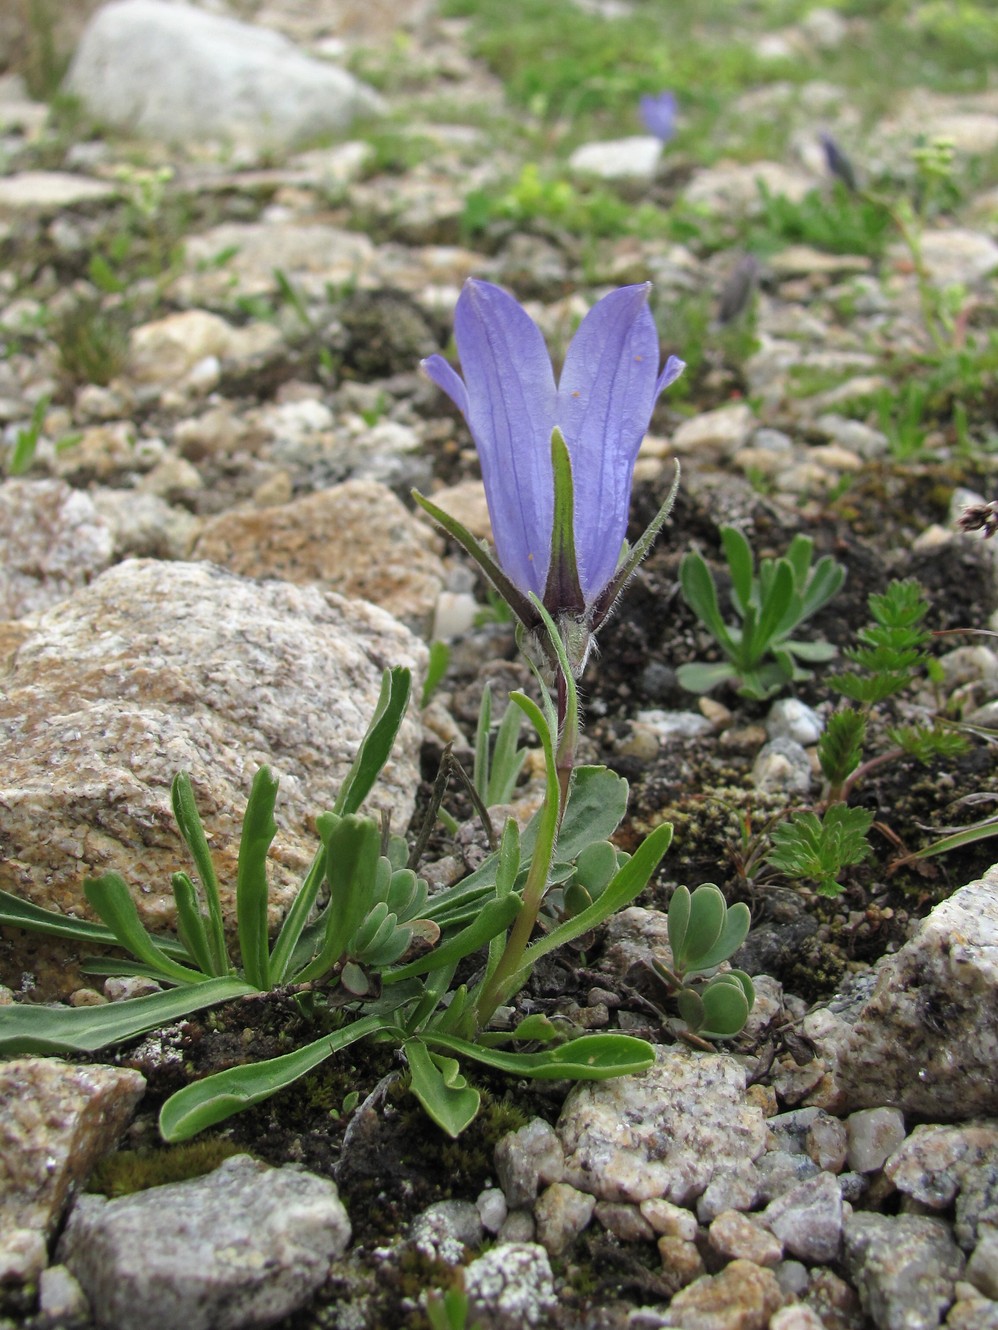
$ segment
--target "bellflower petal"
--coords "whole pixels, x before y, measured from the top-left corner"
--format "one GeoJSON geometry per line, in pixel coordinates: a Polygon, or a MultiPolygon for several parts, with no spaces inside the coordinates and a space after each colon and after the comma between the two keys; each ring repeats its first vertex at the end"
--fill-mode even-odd
{"type": "Polygon", "coordinates": [[[562,372],[558,398],[559,421],[570,449],[575,490],[575,528],[580,583],[587,603],[592,601],[614,574],[626,534],[634,464],[658,394],[678,371],[667,366],[660,379],[658,337],[647,303],[650,284],[620,288],[598,302],[585,317],[569,347],[562,372]]]}
{"type": "MultiPolygon", "coordinates": [[[[465,284],[455,312],[455,334],[463,380],[439,354],[423,362],[423,369],[463,413],[477,447],[491,520],[498,567],[461,527],[459,537],[499,588],[529,630],[541,624],[529,598],[536,595],[573,645],[570,657],[581,671],[593,629],[601,623],[665,518],[668,502],[626,561],[622,562],[635,461],[659,394],[681,374],[684,362],[672,355],[660,373],[658,337],[648,305],[649,284],[623,287],[602,298],[586,315],[569,346],[558,386],[540,330],[516,300],[498,286],[472,279],[465,284]]],[[[429,501],[417,496],[430,515],[437,515],[429,501]]],[[[444,526],[454,535],[459,527],[447,518],[444,526]]]]}
{"type": "Polygon", "coordinates": [[[555,414],[556,389],[550,357],[539,329],[515,299],[500,288],[481,281],[468,281],[462,292],[455,312],[455,336],[464,377],[468,405],[465,416],[478,451],[499,563],[522,592],[543,593],[549,564],[553,513],[553,488],[550,443],[555,414]]]}

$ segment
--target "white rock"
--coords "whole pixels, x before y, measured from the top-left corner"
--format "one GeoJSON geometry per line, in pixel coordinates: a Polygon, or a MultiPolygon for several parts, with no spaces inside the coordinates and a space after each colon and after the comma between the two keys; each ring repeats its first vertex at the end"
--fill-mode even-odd
{"type": "Polygon", "coordinates": [[[618,140],[588,143],[576,148],[569,158],[568,168],[577,174],[595,176],[605,179],[632,179],[649,181],[654,179],[661,155],[662,143],[658,138],[651,136],[634,136],[618,140]]]}
{"type": "Polygon", "coordinates": [[[676,430],[672,439],[673,449],[680,454],[704,454],[710,457],[729,457],[746,444],[755,426],[755,419],[751,407],[743,402],[702,413],[683,422],[676,430]]]}
{"type": "Polygon", "coordinates": [[[530,1243],[504,1243],[496,1246],[465,1268],[464,1283],[471,1305],[469,1321],[473,1323],[477,1314],[485,1317],[491,1330],[521,1330],[538,1325],[556,1303],[551,1267],[547,1253],[541,1245],[530,1243]]]}
{"type": "Polygon", "coordinates": [[[729,163],[702,169],[696,173],[683,194],[686,202],[720,212],[758,213],[762,209],[760,182],[771,195],[781,196],[798,203],[815,184],[814,178],[775,162],[758,161],[746,164],[729,163]]]}
{"type": "Polygon", "coordinates": [[[304,56],[281,34],[196,8],[157,0],[116,0],[97,11],[85,30],[65,81],[67,90],[80,98],[91,116],[115,128],[175,143],[222,141],[259,148],[289,146],[322,134],[342,133],[358,115],[376,114],[383,105],[377,94],[339,68],[304,56]]]}
{"type": "Polygon", "coordinates": [[[0,617],[14,618],[50,607],[86,585],[110,564],[113,552],[113,539],[110,527],[97,510],[90,496],[59,481],[12,478],[0,484],[0,545],[4,550],[0,566],[0,617]]]}
{"type": "Polygon", "coordinates": [[[745,1100],[745,1072],[730,1055],[693,1052],[678,1046],[656,1049],[657,1062],[646,1073],[578,1084],[569,1094],[556,1127],[566,1155],[564,1180],[605,1200],[637,1203],[658,1197],[684,1204],[701,1194],[714,1177],[760,1155],[765,1146],[765,1125],[761,1109],[745,1100]]]}
{"type": "Polygon", "coordinates": [[[922,257],[931,280],[939,286],[956,285],[972,287],[998,270],[998,244],[989,235],[960,228],[924,231],[920,242],[922,257]]]}
{"type": "Polygon", "coordinates": [[[824,728],[823,720],[815,710],[797,699],[791,698],[783,698],[774,702],[766,719],[766,731],[771,739],[784,737],[806,746],[817,742],[824,728]]]}
{"type": "Polygon", "coordinates": [[[23,213],[57,213],[80,204],[88,204],[98,201],[105,202],[116,197],[120,191],[116,185],[67,172],[27,171],[0,178],[0,216],[23,213]]]}

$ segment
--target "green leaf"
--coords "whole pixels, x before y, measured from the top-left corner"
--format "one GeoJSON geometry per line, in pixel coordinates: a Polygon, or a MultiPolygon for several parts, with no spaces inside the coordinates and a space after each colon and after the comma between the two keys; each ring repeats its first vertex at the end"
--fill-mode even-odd
{"type": "MultiPolygon", "coordinates": [[[[714,884],[706,883],[697,887],[691,895],[688,920],[679,948],[673,950],[673,967],[680,973],[702,968],[701,958],[711,952],[722,935],[727,909],[723,894],[714,884]]],[[[670,926],[669,931],[671,948],[672,931],[670,926]]],[[[678,895],[678,889],[673,898],[678,895]]]]}
{"type": "Polygon", "coordinates": [[[573,918],[563,922],[548,934],[532,943],[525,951],[523,965],[514,978],[520,981],[511,991],[516,992],[542,956],[589,931],[626,906],[644,889],[671,843],[673,828],[671,823],[662,823],[648,834],[630,859],[621,866],[599,898],[589,907],[573,918]]]}
{"type": "Polygon", "coordinates": [[[680,566],[680,584],[682,593],[687,602],[722,647],[726,655],[734,659],[736,652],[735,644],[720,612],[715,581],[707,564],[698,552],[690,551],[684,557],[680,566]]]}
{"type": "Polygon", "coordinates": [[[581,851],[576,862],[575,873],[576,881],[585,888],[593,899],[599,896],[611,880],[618,868],[617,851],[611,842],[603,840],[593,842],[581,851]]]}
{"type": "Polygon", "coordinates": [[[802,608],[797,623],[803,622],[826,604],[841,588],[846,578],[846,567],[827,555],[819,560],[804,588],[802,608]]]}
{"type": "Polygon", "coordinates": [[[174,961],[159,948],[141,922],[127,885],[118,873],[109,872],[96,879],[84,879],[84,896],[109,927],[120,945],[158,973],[160,977],[174,984],[198,984],[206,977],[197,971],[174,961]]]}
{"type": "Polygon", "coordinates": [[[517,708],[508,705],[497,730],[492,757],[491,768],[486,790],[482,793],[485,803],[489,806],[508,802],[512,795],[527,755],[527,750],[518,748],[521,725],[521,714],[517,708]]]}
{"type": "Polygon", "coordinates": [[[160,1133],[169,1144],[180,1142],[250,1106],[259,1103],[290,1085],[332,1055],[360,1039],[386,1027],[386,1018],[379,1016],[368,1016],[325,1035],[305,1047],[272,1059],[230,1068],[189,1085],[172,1095],[162,1106],[159,1119],[160,1133]]]}
{"type": "MultiPolygon", "coordinates": [[[[275,985],[284,984],[296,959],[295,954],[321,886],[325,879],[326,852],[324,845],[314,858],[303,883],[285,917],[270,956],[270,966],[271,982],[275,985]]],[[[299,959],[299,968],[308,962],[311,956],[299,959]]]]}
{"type": "Polygon", "coordinates": [[[277,829],[273,815],[279,781],[266,765],[256,771],[243,821],[237,872],[236,909],[242,966],[248,981],[265,992],[271,986],[269,948],[267,856],[277,829]]]}
{"type": "Polygon", "coordinates": [[[480,1093],[469,1086],[460,1071],[459,1064],[453,1059],[432,1056],[423,1042],[417,1039],[405,1040],[403,1047],[409,1065],[412,1091],[429,1117],[452,1138],[456,1138],[474,1119],[480,1107],[480,1093]]]}
{"type": "Polygon", "coordinates": [[[481,1045],[430,1030],[423,1036],[430,1045],[444,1048],[514,1076],[535,1079],[560,1079],[593,1080],[643,1072],[654,1063],[655,1056],[653,1047],[643,1039],[610,1032],[585,1035],[534,1053],[520,1053],[481,1045]]]}
{"type": "Polygon", "coordinates": [[[706,1038],[728,1038],[738,1034],[747,1021],[751,1005],[744,988],[738,980],[726,975],[716,977],[700,993],[703,1008],[702,1021],[697,1031],[706,1038]]]}
{"type": "Polygon", "coordinates": [[[491,682],[486,682],[483,688],[477,719],[472,774],[473,785],[486,804],[488,804],[487,792],[489,781],[490,757],[491,705],[491,682]]]}
{"type": "Polygon", "coordinates": [[[678,965],[678,959],[683,953],[691,915],[691,893],[685,885],[678,885],[674,891],[669,901],[667,917],[667,927],[669,943],[674,965],[678,965]]]}
{"type": "Polygon", "coordinates": [[[196,890],[189,876],[182,872],[176,872],[170,877],[177,911],[177,930],[188,951],[201,971],[206,975],[216,975],[204,917],[201,914],[196,890]]]}
{"type": "Polygon", "coordinates": [[[777,560],[769,593],[762,602],[755,635],[756,651],[752,663],[760,659],[773,641],[793,601],[795,594],[794,576],[792,568],[785,558],[777,560]]]}
{"type": "Polygon", "coordinates": [[[813,641],[808,641],[793,639],[785,639],[780,643],[783,650],[809,663],[823,663],[835,657],[838,649],[831,643],[823,640],[813,641]]]}
{"type": "MultiPolygon", "coordinates": [[[[0,924],[95,945],[120,946],[117,935],[105,925],[46,910],[0,889],[0,924]]],[[[159,950],[173,959],[182,961],[189,959],[186,948],[176,939],[153,938],[159,950]]]]}
{"type": "Polygon", "coordinates": [[[846,707],[835,712],[828,719],[825,729],[818,741],[817,754],[822,773],[833,787],[841,786],[861,762],[867,727],[866,717],[856,709],[846,707]]]}
{"type": "Polygon", "coordinates": [[[442,942],[429,953],[395,970],[386,971],[382,976],[382,984],[389,985],[454,964],[463,957],[473,954],[511,924],[521,908],[520,898],[511,892],[501,898],[486,902],[471,923],[459,933],[442,942]]]}
{"type": "Polygon", "coordinates": [[[384,671],[378,700],[374,714],[334,805],[334,812],[343,815],[356,813],[379,777],[391,753],[407,708],[411,687],[411,671],[404,667],[397,666],[384,671]]]}
{"type": "Polygon", "coordinates": [[[355,814],[340,816],[334,813],[319,816],[316,823],[325,846],[326,875],[331,896],[323,917],[323,940],[317,955],[294,976],[293,982],[302,983],[321,978],[328,974],[344,955],[350,942],[371,908],[380,852],[380,833],[373,819],[355,814]]]}
{"type": "Polygon", "coordinates": [[[737,678],[737,671],[732,663],[725,662],[689,662],[680,666],[677,671],[677,681],[688,691],[696,693],[706,693],[720,684],[737,678]]]}
{"type": "Polygon", "coordinates": [[[0,1009],[0,1053],[10,1056],[24,1054],[48,1055],[69,1052],[92,1052],[127,1040],[170,1023],[193,1012],[253,993],[253,987],[234,976],[206,980],[169,991],[95,1007],[69,1008],[18,1003],[0,1009]]]}
{"type": "MultiPolygon", "coordinates": [[[[626,780],[603,766],[582,766],[575,769],[568,805],[559,832],[557,849],[559,860],[571,863],[592,840],[608,839],[620,824],[627,807],[628,788],[626,780]]],[[[493,894],[498,866],[497,854],[489,856],[477,870],[455,886],[435,894],[427,905],[426,914],[445,929],[472,918],[485,899],[493,894]]],[[[520,839],[521,870],[526,869],[532,859],[541,813],[539,809],[525,828],[520,839]]]]}
{"type": "Polygon", "coordinates": [[[751,601],[754,564],[752,552],[748,542],[742,532],[732,526],[724,526],[720,528],[721,541],[732,579],[732,593],[735,605],[740,615],[744,616],[751,601]]]}
{"type": "Polygon", "coordinates": [[[741,902],[737,902],[726,909],[723,927],[719,936],[713,946],[695,958],[695,964],[691,965],[691,971],[709,971],[731,957],[744,942],[751,924],[751,913],[747,905],[741,902]]]}
{"type": "Polygon", "coordinates": [[[427,668],[420,699],[420,709],[426,709],[433,695],[446,673],[451,655],[451,648],[447,642],[440,640],[433,640],[429,645],[429,654],[427,668]]]}
{"type": "Polygon", "coordinates": [[[171,796],[174,815],[183,839],[193,859],[205,898],[208,915],[208,939],[212,954],[215,973],[223,973],[230,967],[219,888],[216,872],[194,796],[193,785],[189,773],[182,771],[177,774],[171,786],[171,796]]]}

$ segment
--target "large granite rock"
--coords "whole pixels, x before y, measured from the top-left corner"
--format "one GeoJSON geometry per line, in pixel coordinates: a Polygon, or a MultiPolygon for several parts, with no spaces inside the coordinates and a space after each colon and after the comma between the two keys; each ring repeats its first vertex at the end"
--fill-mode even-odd
{"type": "Polygon", "coordinates": [[[378,113],[382,102],[375,92],[333,65],[307,57],[280,34],[190,6],[158,0],[116,0],[100,9],[85,29],[67,76],[66,90],[79,97],[92,117],[116,129],[173,142],[230,141],[258,148],[283,148],[323,135],[344,132],[357,116],[378,113]]]}
{"type": "Polygon", "coordinates": [[[275,576],[297,584],[315,582],[349,597],[373,601],[416,630],[429,631],[446,572],[434,548],[440,544],[439,537],[410,513],[387,487],[372,481],[354,480],[276,507],[225,513],[207,522],[194,549],[194,558],[209,560],[244,575],[275,576]]]}

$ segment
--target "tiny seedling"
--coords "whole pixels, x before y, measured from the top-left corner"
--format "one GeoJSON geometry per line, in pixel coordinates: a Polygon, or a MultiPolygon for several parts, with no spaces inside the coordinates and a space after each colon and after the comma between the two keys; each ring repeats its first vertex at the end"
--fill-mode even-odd
{"type": "Polygon", "coordinates": [[[671,967],[656,959],[652,963],[653,971],[678,1009],[687,1031],[700,1039],[732,1038],[743,1028],[754,1003],[754,989],[749,975],[738,969],[719,971],[719,967],[737,951],[747,936],[751,920],[748,907],[740,902],[728,908],[722,893],[716,885],[709,883],[698,886],[692,893],[684,886],[678,886],[670,901],[668,915],[668,932],[672,961],[671,967]]]}
{"type": "Polygon", "coordinates": [[[778,825],[771,832],[772,847],[764,861],[791,879],[816,882],[819,895],[831,897],[841,894],[842,888],[837,879],[845,868],[863,862],[872,852],[866,835],[873,821],[873,813],[867,809],[835,803],[820,817],[811,811],[797,811],[789,820],[778,825]]]}
{"type": "Polygon", "coordinates": [[[721,614],[716,583],[704,558],[694,550],[686,554],[680,568],[680,586],[685,599],[717,641],[727,659],[717,663],[689,662],[676,671],[681,686],[699,694],[727,681],[736,685],[741,696],[759,700],[772,696],[792,681],[810,677],[798,661],[825,662],[835,654],[835,647],[825,641],[802,641],[790,635],[834,596],[845,581],[845,567],[826,554],[812,568],[813,540],[798,533],[784,557],[762,559],[757,575],[752,551],[743,533],[727,525],[719,533],[731,578],[731,600],[741,624],[727,624],[721,614]]]}

